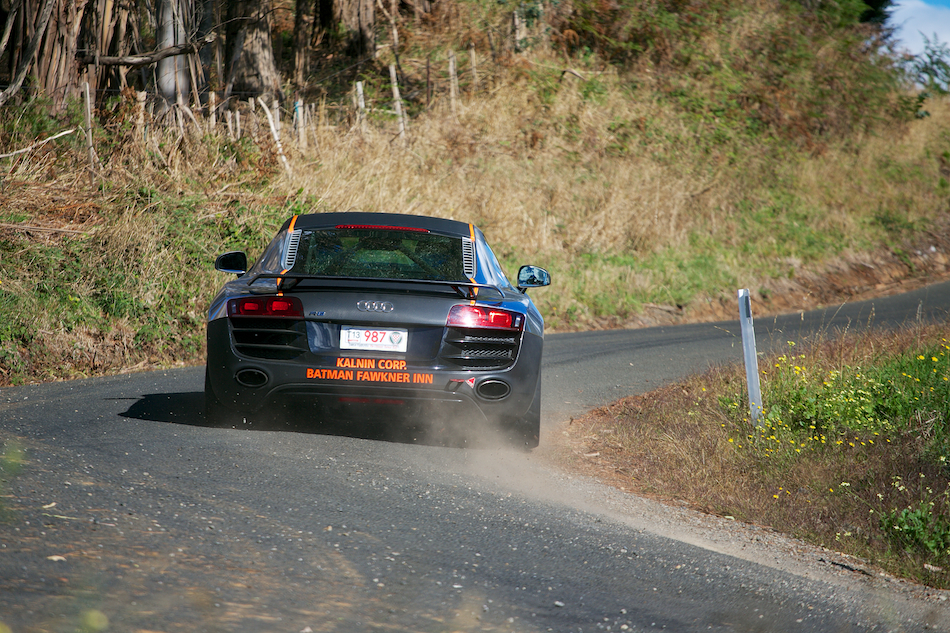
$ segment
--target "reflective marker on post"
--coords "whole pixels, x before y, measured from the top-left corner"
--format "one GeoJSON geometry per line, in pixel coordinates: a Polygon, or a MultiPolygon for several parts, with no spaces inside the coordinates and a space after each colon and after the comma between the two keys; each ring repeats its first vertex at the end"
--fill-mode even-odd
{"type": "Polygon", "coordinates": [[[753,322],[751,311],[751,301],[748,289],[739,289],[738,295],[741,329],[749,399],[751,420],[758,427],[758,420],[761,414],[762,405],[753,322]]]}

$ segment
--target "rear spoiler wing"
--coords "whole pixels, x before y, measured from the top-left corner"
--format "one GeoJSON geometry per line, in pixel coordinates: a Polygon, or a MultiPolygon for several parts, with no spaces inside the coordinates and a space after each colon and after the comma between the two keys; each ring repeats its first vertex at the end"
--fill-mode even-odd
{"type": "Polygon", "coordinates": [[[247,277],[246,282],[250,292],[261,294],[272,292],[272,288],[262,287],[252,287],[257,281],[269,279],[276,279],[277,291],[288,291],[294,288],[302,281],[321,281],[338,282],[342,284],[348,284],[353,282],[371,284],[377,289],[382,284],[408,284],[450,288],[459,294],[461,298],[469,300],[477,300],[481,291],[489,291],[481,299],[496,300],[502,298],[502,292],[495,286],[470,282],[431,280],[397,279],[362,277],[323,276],[289,272],[287,273],[257,273],[252,276],[247,277]],[[491,293],[498,296],[490,297],[491,293]]]}

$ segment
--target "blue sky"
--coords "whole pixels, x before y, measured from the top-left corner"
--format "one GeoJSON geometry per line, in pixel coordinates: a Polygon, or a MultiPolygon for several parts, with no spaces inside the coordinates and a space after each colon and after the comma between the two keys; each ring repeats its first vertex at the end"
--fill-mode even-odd
{"type": "Polygon", "coordinates": [[[894,26],[899,28],[897,35],[904,48],[915,54],[922,53],[924,46],[921,32],[933,41],[934,33],[942,43],[950,43],[950,0],[897,0],[891,15],[890,23],[894,26]]]}

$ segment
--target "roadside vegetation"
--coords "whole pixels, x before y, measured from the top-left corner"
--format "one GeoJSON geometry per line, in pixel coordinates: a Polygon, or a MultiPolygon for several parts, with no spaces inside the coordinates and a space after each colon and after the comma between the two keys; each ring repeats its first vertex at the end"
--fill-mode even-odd
{"type": "Polygon", "coordinates": [[[686,502],[697,509],[768,527],[839,552],[853,555],[894,575],[947,589],[950,585],[950,328],[943,325],[916,325],[901,330],[826,334],[804,345],[789,344],[785,352],[760,359],[763,415],[754,423],[750,418],[744,369],[741,365],[716,368],[642,396],[629,397],[574,421],[567,428],[573,450],[564,457],[575,468],[600,475],[625,490],[686,502]]]}
{"type": "Polygon", "coordinates": [[[761,525],[864,560],[892,574],[941,588],[950,589],[950,330],[946,325],[919,325],[896,331],[873,331],[822,336],[802,346],[789,343],[786,351],[760,360],[763,415],[755,422],[750,420],[744,368],[740,365],[716,368],[645,395],[627,398],[571,422],[568,432],[574,450],[564,456],[574,468],[597,473],[625,490],[681,501],[703,511],[761,525]]]}
{"type": "MultiPolygon", "coordinates": [[[[896,54],[862,2],[707,1],[529,2],[446,1],[421,18],[409,11],[377,26],[378,57],[354,61],[331,36],[315,52],[312,75],[299,96],[316,106],[305,146],[288,129],[277,147],[265,119],[240,103],[244,133],[229,132],[219,113],[215,129],[201,113],[168,126],[148,115],[139,127],[133,91],[103,96],[96,105],[94,143],[98,158],[90,178],[85,140],[78,131],[44,144],[38,142],[84,124],[79,102],[57,111],[39,94],[0,107],[0,155],[0,197],[0,386],[204,362],[205,306],[225,277],[211,268],[217,253],[241,248],[254,258],[284,219],[294,213],[356,210],[413,213],[472,221],[484,230],[510,273],[526,262],[551,269],[555,285],[533,294],[552,331],[648,325],[660,321],[735,318],[735,289],[751,288],[759,311],[804,307],[950,275],[950,110],[946,45],[934,41],[923,59],[905,59],[896,54]],[[409,121],[407,138],[399,138],[388,65],[396,64],[409,121]],[[453,108],[447,71],[449,52],[457,52],[459,94],[453,108]],[[362,81],[368,113],[360,122],[353,87],[362,81]],[[509,31],[514,12],[526,29],[516,40],[509,31]]],[[[641,398],[625,400],[570,428],[629,489],[689,501],[711,512],[769,525],[839,550],[867,557],[888,570],[938,586],[948,586],[950,535],[948,472],[946,327],[828,339],[771,360],[764,375],[767,415],[760,430],[746,420],[740,368],[722,368],[641,398]]],[[[289,37],[278,22],[274,40],[289,37]]],[[[292,102],[283,103],[285,131],[292,102]]]]}

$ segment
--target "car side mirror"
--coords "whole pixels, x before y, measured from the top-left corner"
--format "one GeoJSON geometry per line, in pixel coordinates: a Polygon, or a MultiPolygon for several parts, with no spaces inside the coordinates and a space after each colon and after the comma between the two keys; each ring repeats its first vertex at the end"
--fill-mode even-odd
{"type": "Polygon", "coordinates": [[[230,274],[243,275],[247,270],[247,257],[245,253],[240,251],[232,251],[220,255],[216,258],[214,266],[216,270],[230,274]]]}
{"type": "Polygon", "coordinates": [[[542,268],[531,265],[521,266],[518,273],[517,284],[518,289],[524,292],[529,288],[543,287],[551,284],[551,277],[548,271],[542,268]]]}

